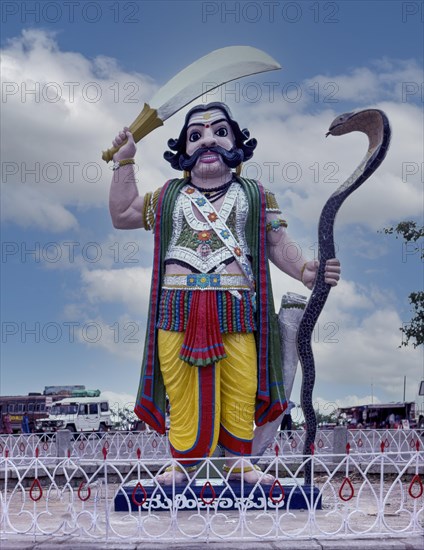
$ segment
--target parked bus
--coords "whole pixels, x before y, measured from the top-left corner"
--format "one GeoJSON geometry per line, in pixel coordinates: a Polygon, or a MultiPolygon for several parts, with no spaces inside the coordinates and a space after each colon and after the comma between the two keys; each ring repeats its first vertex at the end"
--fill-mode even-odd
{"type": "Polygon", "coordinates": [[[46,386],[43,393],[32,392],[27,395],[4,396],[0,396],[0,433],[7,433],[5,418],[9,414],[11,429],[13,433],[20,433],[22,420],[24,413],[28,415],[30,432],[34,432],[36,422],[44,418],[48,417],[50,409],[54,402],[69,397],[97,397],[101,394],[99,390],[86,390],[84,386],[79,385],[77,386],[46,386]]]}

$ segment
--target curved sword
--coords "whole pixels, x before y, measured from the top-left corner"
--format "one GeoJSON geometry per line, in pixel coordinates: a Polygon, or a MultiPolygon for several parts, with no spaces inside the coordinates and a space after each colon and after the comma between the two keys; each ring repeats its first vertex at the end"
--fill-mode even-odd
{"type": "MultiPolygon", "coordinates": [[[[264,72],[281,69],[281,65],[270,56],[261,50],[247,46],[230,46],[213,51],[186,67],[169,81],[154,95],[149,104],[145,103],[143,109],[136,119],[129,127],[136,143],[149,133],[160,126],[169,118],[192,101],[226,83],[243,77],[264,72]]],[[[112,148],[102,153],[102,158],[107,162],[111,161],[113,154],[120,148],[112,148]]]]}

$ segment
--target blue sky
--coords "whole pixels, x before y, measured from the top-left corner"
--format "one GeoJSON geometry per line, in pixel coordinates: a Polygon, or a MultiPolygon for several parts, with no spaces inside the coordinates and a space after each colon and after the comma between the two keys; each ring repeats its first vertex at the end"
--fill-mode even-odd
{"type": "MultiPolygon", "coordinates": [[[[423,49],[422,2],[108,2],[81,2],[70,3],[50,2],[2,2],[2,219],[1,308],[2,340],[0,394],[39,392],[48,384],[81,384],[106,391],[112,400],[131,401],[137,390],[150,280],[152,236],[144,231],[120,232],[112,228],[107,207],[110,169],[99,157],[122,126],[131,122],[154,92],[178,71],[211,50],[230,45],[250,45],[264,50],[280,62],[284,70],[248,78],[218,91],[208,99],[227,101],[242,126],[247,126],[260,143],[251,163],[244,168],[246,177],[259,177],[276,195],[289,223],[289,231],[308,258],[314,255],[319,213],[326,199],[354,169],[366,151],[366,139],[360,134],[324,140],[324,134],[335,115],[358,108],[377,107],[386,111],[393,127],[393,144],[384,165],[345,203],[336,220],[336,237],[344,280],[331,294],[316,330],[314,346],[317,366],[316,401],[321,404],[351,404],[375,401],[400,401],[403,397],[403,378],[407,377],[406,399],[422,403],[417,396],[419,381],[424,378],[422,350],[398,347],[401,340],[399,326],[410,318],[407,293],[422,287],[422,266],[417,253],[402,246],[402,242],[377,232],[405,218],[422,222],[423,190],[423,49]]],[[[167,139],[177,136],[185,111],[180,112],[140,143],[137,154],[140,193],[153,190],[174,174],[162,158],[167,139]]],[[[286,290],[309,294],[300,284],[273,270],[276,304],[286,290]]],[[[299,403],[300,372],[292,398],[299,403]]]]}

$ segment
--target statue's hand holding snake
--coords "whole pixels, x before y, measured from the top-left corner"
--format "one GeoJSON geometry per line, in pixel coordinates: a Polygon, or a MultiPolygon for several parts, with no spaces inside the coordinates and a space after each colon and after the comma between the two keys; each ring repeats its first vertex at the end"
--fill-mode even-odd
{"type": "MultiPolygon", "coordinates": [[[[324,273],[325,283],[331,286],[336,286],[340,278],[341,269],[339,260],[335,258],[326,260],[324,273]]],[[[318,273],[319,267],[319,262],[316,260],[305,262],[301,279],[304,284],[308,289],[312,290],[318,273]]]]}

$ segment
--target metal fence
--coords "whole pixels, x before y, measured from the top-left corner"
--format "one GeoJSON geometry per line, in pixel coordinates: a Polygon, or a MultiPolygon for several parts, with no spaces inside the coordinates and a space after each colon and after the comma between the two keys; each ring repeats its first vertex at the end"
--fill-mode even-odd
{"type": "MultiPolygon", "coordinates": [[[[262,464],[265,473],[272,473],[277,479],[270,485],[252,485],[231,481],[222,469],[223,458],[206,459],[192,477],[187,472],[185,483],[164,487],[158,483],[156,477],[170,462],[170,458],[145,458],[133,435],[118,434],[123,438],[109,439],[109,446],[103,445],[100,457],[82,458],[73,452],[93,443],[93,451],[101,441],[77,439],[67,456],[45,455],[51,450],[48,441],[37,445],[30,456],[31,435],[27,437],[25,451],[20,443],[16,443],[21,454],[17,456],[3,447],[0,468],[2,478],[0,523],[2,538],[12,540],[24,535],[40,541],[48,537],[72,536],[78,541],[152,541],[167,544],[173,541],[210,541],[350,538],[385,536],[395,537],[423,534],[424,516],[423,480],[424,454],[417,438],[414,449],[403,450],[401,463],[399,450],[388,452],[383,439],[378,452],[355,454],[349,443],[343,454],[321,454],[317,452],[308,457],[293,453],[290,441],[290,456],[278,444],[262,464]],[[303,471],[308,462],[312,470],[311,485],[304,484],[303,471]]],[[[153,447],[153,438],[149,447],[143,447],[147,453],[153,447]]]]}
{"type": "MultiPolygon", "coordinates": [[[[72,434],[66,430],[54,433],[11,435],[0,434],[0,458],[8,451],[8,456],[15,459],[33,457],[37,447],[40,457],[67,456],[69,450],[71,457],[86,458],[102,458],[103,447],[107,449],[109,458],[126,460],[136,457],[136,449],[140,450],[142,458],[149,459],[165,458],[170,456],[168,438],[153,432],[123,432],[125,431],[90,433],[80,433],[72,434]]],[[[409,452],[415,448],[417,442],[424,442],[424,430],[348,430],[342,426],[329,430],[318,430],[315,441],[315,453],[320,455],[324,461],[326,455],[344,453],[347,443],[357,458],[366,457],[371,453],[379,453],[383,444],[386,452],[396,453],[396,461],[404,462],[408,460],[409,452]]],[[[268,446],[264,457],[274,456],[276,444],[286,457],[302,454],[305,436],[305,430],[294,430],[290,432],[284,431],[278,432],[273,442],[268,446]]]]}

